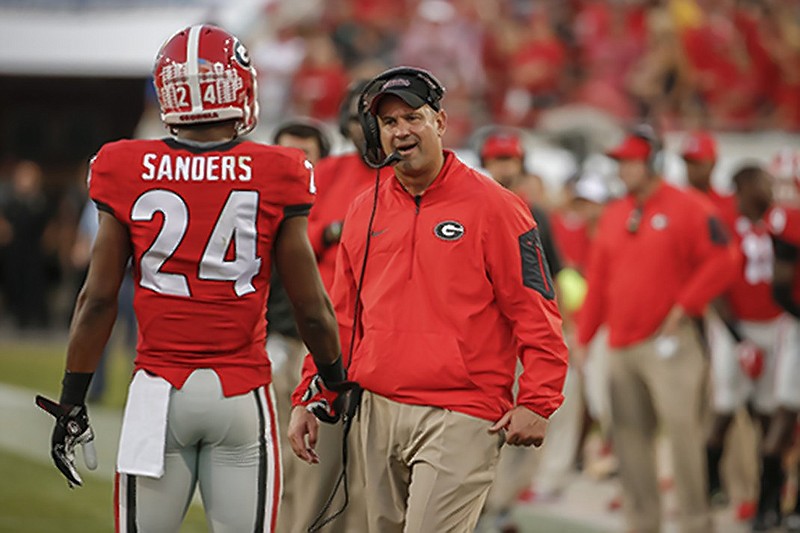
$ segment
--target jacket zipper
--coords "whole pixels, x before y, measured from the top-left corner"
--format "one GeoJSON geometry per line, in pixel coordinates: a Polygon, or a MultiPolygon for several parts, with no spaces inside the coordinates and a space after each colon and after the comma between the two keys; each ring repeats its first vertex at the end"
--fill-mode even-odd
{"type": "Polygon", "coordinates": [[[422,197],[421,195],[415,195],[414,198],[415,208],[414,221],[412,231],[412,242],[410,260],[408,279],[411,279],[413,274],[413,264],[415,256],[416,243],[417,237],[417,229],[418,219],[422,197]]]}

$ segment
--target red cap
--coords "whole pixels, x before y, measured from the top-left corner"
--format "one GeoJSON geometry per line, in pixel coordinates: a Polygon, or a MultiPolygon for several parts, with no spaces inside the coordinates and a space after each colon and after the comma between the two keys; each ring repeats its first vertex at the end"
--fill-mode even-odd
{"type": "Polygon", "coordinates": [[[698,131],[689,134],[684,140],[682,147],[682,157],[687,160],[702,162],[714,162],[717,158],[716,141],[708,132],[698,131]]]}
{"type": "Polygon", "coordinates": [[[522,159],[524,156],[524,152],[520,138],[516,135],[507,133],[498,133],[488,136],[483,145],[480,156],[484,159],[489,159],[505,157],[510,158],[518,158],[522,159]]]}
{"type": "Polygon", "coordinates": [[[635,160],[644,161],[648,159],[651,155],[652,148],[649,142],[645,138],[635,135],[628,135],[621,143],[606,154],[607,156],[617,160],[635,160]]]}

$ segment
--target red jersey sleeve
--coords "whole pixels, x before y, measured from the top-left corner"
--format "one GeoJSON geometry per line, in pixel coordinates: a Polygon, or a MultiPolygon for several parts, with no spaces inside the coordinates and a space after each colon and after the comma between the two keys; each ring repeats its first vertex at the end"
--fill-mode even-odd
{"type": "Polygon", "coordinates": [[[94,201],[99,210],[109,212],[122,223],[126,223],[128,216],[126,202],[127,192],[122,179],[115,179],[115,169],[125,168],[126,154],[124,148],[125,142],[105,144],[92,159],[90,165],[88,180],[90,198],[94,201]]]}
{"type": "MultiPolygon", "coordinates": [[[[339,157],[329,157],[320,160],[315,169],[315,181],[318,187],[322,192],[322,198],[328,198],[328,195],[333,185],[338,165],[339,157]]],[[[324,228],[331,222],[321,215],[319,208],[312,209],[309,216],[308,229],[309,240],[318,260],[325,248],[323,241],[324,228]]]]}
{"type": "Polygon", "coordinates": [[[693,223],[685,226],[686,233],[684,237],[690,244],[692,256],[697,266],[677,298],[677,302],[690,316],[701,316],[710,301],[724,292],[735,280],[740,262],[738,250],[716,212],[698,201],[695,206],[687,203],[686,216],[691,218],[693,223]]]}
{"type": "MultiPolygon", "coordinates": [[[[343,359],[343,363],[347,369],[353,363],[350,359],[351,341],[353,333],[353,319],[355,312],[355,301],[357,289],[356,280],[348,248],[344,245],[346,234],[343,234],[343,245],[338,247],[335,276],[330,295],[337,320],[343,359]]],[[[311,378],[318,372],[310,354],[305,358],[302,370],[300,383],[293,393],[292,398],[292,405],[297,407],[301,402],[301,398],[310,383],[311,378]]],[[[351,218],[352,210],[345,219],[351,218]]],[[[343,226],[352,228],[352,224],[343,226]]],[[[354,343],[358,344],[358,338],[354,343]]]]}
{"type": "Polygon", "coordinates": [[[315,198],[316,188],[313,167],[309,161],[305,159],[303,152],[298,149],[283,148],[286,159],[283,164],[282,175],[285,187],[282,188],[282,196],[279,202],[284,205],[284,217],[300,215],[308,215],[315,198]]]}
{"type": "Polygon", "coordinates": [[[567,368],[568,355],[562,332],[562,321],[556,304],[553,284],[536,225],[527,206],[516,196],[509,194],[500,197],[506,200],[493,207],[483,239],[488,275],[492,281],[496,300],[501,311],[511,324],[524,370],[520,377],[517,403],[545,417],[549,417],[563,402],[562,391],[567,368]]]}

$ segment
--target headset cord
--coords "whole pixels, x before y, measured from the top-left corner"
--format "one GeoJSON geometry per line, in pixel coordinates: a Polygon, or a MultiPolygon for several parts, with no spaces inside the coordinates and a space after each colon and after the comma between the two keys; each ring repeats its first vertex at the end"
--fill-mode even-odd
{"type": "MultiPolygon", "coordinates": [[[[345,511],[349,503],[349,496],[347,472],[348,458],[348,436],[361,399],[363,390],[359,387],[349,392],[349,401],[343,417],[342,468],[332,491],[321,510],[307,530],[310,533],[320,531],[323,527],[337,518],[345,511]],[[327,518],[323,518],[330,508],[341,486],[343,490],[344,501],[341,508],[327,518]]],[[[380,169],[376,169],[372,208],[368,224],[364,255],[356,291],[353,315],[353,321],[348,356],[345,367],[345,374],[349,369],[352,359],[357,329],[361,312],[360,298],[364,280],[372,234],[372,230],[377,209],[380,179],[380,169]]]]}

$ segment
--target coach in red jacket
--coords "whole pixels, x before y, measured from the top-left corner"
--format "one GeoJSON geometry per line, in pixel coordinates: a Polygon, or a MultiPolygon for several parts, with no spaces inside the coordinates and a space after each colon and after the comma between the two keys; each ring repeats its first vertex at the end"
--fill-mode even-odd
{"type": "Polygon", "coordinates": [[[654,164],[660,143],[650,128],[636,129],[609,155],[619,161],[619,174],[629,194],[608,205],[600,221],[590,257],[587,275],[588,293],[579,318],[578,342],[585,347],[602,323],[608,324],[610,349],[609,368],[612,416],[612,436],[619,463],[629,529],[641,533],[660,532],[660,502],[655,460],[655,440],[659,424],[669,438],[682,533],[703,533],[711,531],[705,486],[704,435],[700,420],[705,364],[698,333],[689,317],[702,317],[708,303],[732,282],[737,266],[728,246],[728,237],[712,206],[696,192],[681,190],[662,181],[654,164]]]}
{"type": "MultiPolygon", "coordinates": [[[[363,444],[353,451],[353,459],[364,466],[369,530],[377,532],[472,531],[493,479],[500,447],[505,443],[526,446],[543,442],[548,418],[561,403],[567,358],[552,281],[534,220],[524,202],[492,180],[468,168],[452,153],[441,148],[448,117],[440,105],[441,87],[429,73],[408,68],[395,75],[390,72],[377,77],[369,111],[376,119],[382,149],[399,154],[393,177],[381,183],[359,303],[361,308],[348,376],[366,390],[353,429],[363,444]],[[511,391],[518,357],[525,367],[515,399],[511,391]]],[[[371,190],[355,200],[345,220],[332,293],[342,338],[349,342],[373,199],[371,190]]],[[[314,460],[304,437],[315,432],[316,422],[302,406],[294,409],[289,431],[294,451],[306,460],[314,460]]],[[[298,406],[305,387],[303,383],[294,396],[298,406]]]]}

